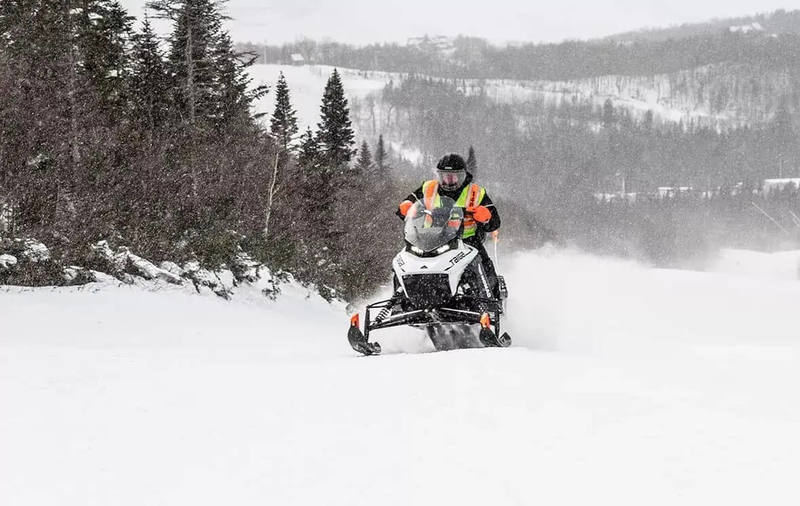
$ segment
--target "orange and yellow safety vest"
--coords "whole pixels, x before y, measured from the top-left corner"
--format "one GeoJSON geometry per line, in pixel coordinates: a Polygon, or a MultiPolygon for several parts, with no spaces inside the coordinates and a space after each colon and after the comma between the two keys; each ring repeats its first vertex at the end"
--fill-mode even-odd
{"type": "MultiPolygon", "coordinates": [[[[456,202],[456,206],[466,209],[471,209],[481,204],[486,192],[484,188],[477,184],[472,183],[463,189],[459,197],[456,202]]],[[[427,209],[432,209],[440,206],[440,197],[438,191],[439,184],[437,180],[430,180],[424,182],[422,187],[423,191],[424,203],[427,209]]],[[[465,214],[464,223],[464,230],[462,236],[465,239],[474,236],[477,232],[477,223],[470,214],[465,214]]]]}

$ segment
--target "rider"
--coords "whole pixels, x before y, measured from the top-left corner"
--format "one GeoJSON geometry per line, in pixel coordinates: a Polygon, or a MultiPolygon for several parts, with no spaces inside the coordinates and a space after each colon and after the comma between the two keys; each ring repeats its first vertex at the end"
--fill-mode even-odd
{"type": "Polygon", "coordinates": [[[483,187],[472,182],[474,177],[467,170],[465,161],[460,155],[452,153],[441,158],[436,166],[437,179],[426,181],[401,203],[397,213],[403,219],[414,202],[424,200],[425,196],[439,194],[450,198],[456,201],[456,205],[465,209],[464,229],[462,238],[465,243],[477,249],[481,259],[482,274],[485,275],[485,281],[495,298],[500,298],[496,272],[492,261],[483,245],[486,234],[494,232],[500,228],[500,218],[496,208],[483,187]]]}

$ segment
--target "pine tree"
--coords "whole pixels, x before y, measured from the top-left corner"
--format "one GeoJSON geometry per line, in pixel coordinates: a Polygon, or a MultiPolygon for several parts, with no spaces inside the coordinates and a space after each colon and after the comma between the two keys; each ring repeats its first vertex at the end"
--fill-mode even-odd
{"type": "Polygon", "coordinates": [[[326,85],[321,106],[321,121],[318,126],[317,138],[320,146],[322,164],[328,170],[338,170],[349,163],[353,155],[354,134],[349,116],[349,108],[338,71],[335,68],[326,85]]]}
{"type": "Polygon", "coordinates": [[[476,176],[477,171],[477,162],[474,148],[471,144],[468,151],[468,157],[466,163],[466,170],[474,176],[476,176]]]}
{"type": "Polygon", "coordinates": [[[282,72],[281,73],[275,89],[276,93],[276,98],[275,107],[271,121],[271,132],[278,142],[283,151],[288,151],[293,138],[298,132],[296,113],[291,104],[288,85],[282,72]]]}
{"type": "Polygon", "coordinates": [[[371,171],[373,164],[372,157],[369,146],[365,139],[362,143],[356,163],[356,168],[361,174],[365,174],[371,171]]]}
{"type": "Polygon", "coordinates": [[[380,134],[374,156],[375,164],[379,172],[383,173],[387,167],[388,163],[388,155],[385,148],[383,136],[380,134]]]}

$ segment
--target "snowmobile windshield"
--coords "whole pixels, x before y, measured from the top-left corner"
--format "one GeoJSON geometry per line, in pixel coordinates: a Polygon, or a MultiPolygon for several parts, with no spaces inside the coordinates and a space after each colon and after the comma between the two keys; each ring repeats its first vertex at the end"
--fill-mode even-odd
{"type": "Polygon", "coordinates": [[[433,251],[449,243],[459,235],[464,215],[463,208],[457,207],[455,201],[445,196],[436,196],[433,202],[418,201],[411,207],[406,215],[405,224],[405,239],[412,246],[426,252],[433,251]]]}

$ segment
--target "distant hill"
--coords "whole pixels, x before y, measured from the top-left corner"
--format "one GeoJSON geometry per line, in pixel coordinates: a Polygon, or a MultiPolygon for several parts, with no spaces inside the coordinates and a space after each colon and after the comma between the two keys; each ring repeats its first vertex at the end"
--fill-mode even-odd
{"type": "Polygon", "coordinates": [[[789,34],[800,35],[800,10],[787,11],[779,10],[771,13],[765,13],[742,17],[720,19],[716,19],[705,22],[686,24],[664,28],[645,29],[617,34],[606,37],[601,40],[617,42],[653,42],[684,39],[703,36],[716,35],[727,32],[750,33],[761,32],[767,35],[778,34],[789,34]]]}
{"type": "Polygon", "coordinates": [[[800,68],[800,11],[777,11],[773,13],[656,30],[634,32],[592,41],[567,41],[556,44],[520,44],[497,46],[475,37],[457,37],[445,41],[433,40],[407,44],[376,44],[360,47],[337,43],[306,40],[280,46],[241,45],[240,47],[256,54],[262,63],[288,63],[292,54],[300,54],[309,62],[365,70],[423,74],[443,78],[466,79],[506,79],[563,81],[612,75],[649,76],[672,73],[708,65],[725,64],[752,65],[767,69],[800,68]]]}

